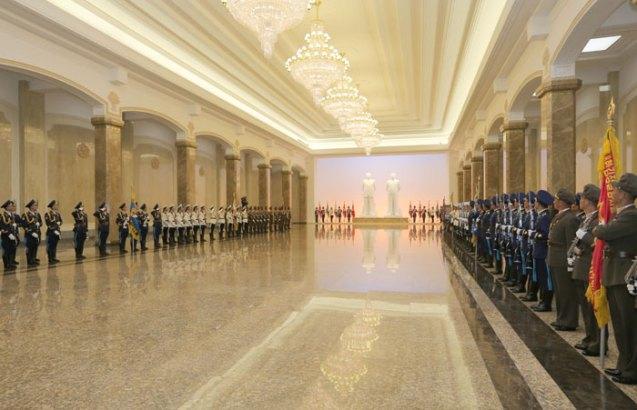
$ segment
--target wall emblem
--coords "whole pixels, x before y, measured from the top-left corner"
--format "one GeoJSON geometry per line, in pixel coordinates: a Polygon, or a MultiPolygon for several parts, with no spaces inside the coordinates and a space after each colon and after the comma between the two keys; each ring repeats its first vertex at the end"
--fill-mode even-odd
{"type": "Polygon", "coordinates": [[[78,157],[82,159],[87,159],[90,155],[90,150],[89,146],[85,143],[81,142],[83,143],[77,143],[76,146],[76,152],[78,157]]]}
{"type": "Polygon", "coordinates": [[[158,157],[152,157],[150,163],[152,169],[156,170],[158,169],[160,165],[160,161],[158,157]]]}

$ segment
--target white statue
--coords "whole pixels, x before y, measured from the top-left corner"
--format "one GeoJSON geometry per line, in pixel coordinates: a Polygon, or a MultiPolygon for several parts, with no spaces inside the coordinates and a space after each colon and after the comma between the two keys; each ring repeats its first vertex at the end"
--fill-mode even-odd
{"type": "Polygon", "coordinates": [[[363,200],[364,198],[363,207],[363,217],[371,217],[375,216],[374,196],[375,192],[375,180],[371,177],[371,173],[367,172],[363,181],[363,200]]]}
{"type": "Polygon", "coordinates": [[[363,252],[362,265],[365,270],[368,274],[372,272],[375,268],[376,257],[374,248],[375,236],[375,230],[371,229],[363,229],[363,252]]]}
{"type": "Polygon", "coordinates": [[[386,266],[391,272],[395,272],[399,269],[400,265],[401,258],[399,252],[399,247],[400,231],[396,229],[390,229],[389,232],[389,237],[388,250],[386,260],[386,266]]]}
{"type": "Polygon", "coordinates": [[[388,207],[387,216],[394,217],[400,216],[400,211],[398,205],[398,201],[397,197],[400,190],[400,184],[397,178],[395,173],[391,173],[390,176],[386,183],[386,188],[388,195],[388,207]]]}

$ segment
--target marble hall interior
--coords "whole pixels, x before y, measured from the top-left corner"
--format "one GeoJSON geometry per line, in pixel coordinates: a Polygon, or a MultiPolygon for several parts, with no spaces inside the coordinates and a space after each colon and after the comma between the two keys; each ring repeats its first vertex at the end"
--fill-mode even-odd
{"type": "Polygon", "coordinates": [[[0,4],[0,226],[3,263],[0,278],[0,409],[637,409],[637,242],[637,175],[637,0],[2,0],[0,4]],[[568,267],[582,262],[587,251],[591,259],[580,279],[568,267]]]}

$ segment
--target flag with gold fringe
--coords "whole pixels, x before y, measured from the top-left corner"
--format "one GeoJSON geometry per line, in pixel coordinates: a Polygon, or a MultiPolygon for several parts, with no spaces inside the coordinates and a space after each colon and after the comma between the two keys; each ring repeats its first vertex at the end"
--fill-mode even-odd
{"type": "MultiPolygon", "coordinates": [[[[597,166],[600,180],[600,196],[598,205],[599,211],[599,224],[605,224],[611,219],[613,206],[612,195],[614,188],[612,184],[621,174],[621,165],[620,146],[612,120],[614,113],[614,102],[611,101],[608,114],[609,123],[604,139],[597,166]]],[[[596,238],[591,265],[589,273],[589,284],[586,295],[593,307],[599,328],[603,328],[609,321],[610,317],[605,287],[601,284],[603,273],[603,253],[605,242],[596,238]]]]}
{"type": "Polygon", "coordinates": [[[131,237],[135,240],[140,240],[141,222],[138,216],[137,204],[135,198],[134,190],[131,184],[131,201],[129,209],[130,211],[129,224],[129,233],[131,237]]]}

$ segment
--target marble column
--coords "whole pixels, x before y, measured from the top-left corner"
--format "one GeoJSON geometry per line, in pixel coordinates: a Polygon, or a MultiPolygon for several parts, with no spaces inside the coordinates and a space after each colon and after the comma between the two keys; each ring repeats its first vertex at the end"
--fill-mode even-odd
{"type": "Polygon", "coordinates": [[[483,185],[483,157],[478,156],[474,156],[471,160],[471,198],[483,198],[483,192],[484,194],[483,185]]]}
{"type": "Polygon", "coordinates": [[[271,168],[272,168],[270,164],[263,163],[258,165],[258,205],[261,207],[270,207],[271,205],[270,195],[271,189],[271,168]]]}
{"type": "Polygon", "coordinates": [[[46,157],[47,147],[45,123],[45,94],[30,90],[29,81],[20,80],[18,84],[18,140],[20,185],[17,212],[21,213],[25,204],[31,199],[39,200],[41,209],[45,210],[47,173],[46,157]]]}
{"type": "Polygon", "coordinates": [[[472,191],[471,186],[472,181],[471,172],[471,165],[466,163],[463,167],[463,201],[469,201],[473,199],[471,195],[472,191]]]}
{"type": "Polygon", "coordinates": [[[502,163],[501,144],[498,142],[487,142],[483,147],[483,173],[484,195],[486,198],[490,198],[501,193],[502,163]]]}
{"type": "Polygon", "coordinates": [[[116,211],[123,200],[122,189],[122,128],[124,124],[121,120],[112,118],[102,117],[94,117],[90,120],[95,129],[95,203],[97,208],[103,202],[107,203],[113,218],[110,225],[109,243],[118,243],[117,225],[113,222],[116,211]]]}
{"type": "Polygon", "coordinates": [[[547,180],[548,192],[556,193],[561,187],[576,192],[576,165],[575,161],[576,149],[576,141],[575,128],[576,122],[575,93],[581,86],[581,80],[577,79],[562,79],[545,81],[535,93],[541,100],[541,123],[542,131],[547,137],[547,180]]]}
{"type": "Polygon", "coordinates": [[[506,156],[506,188],[509,193],[515,193],[524,192],[525,188],[525,133],[528,123],[523,121],[509,121],[502,124],[501,131],[505,142],[506,156]]]}
{"type": "Polygon", "coordinates": [[[240,156],[237,154],[225,154],[226,168],[226,199],[229,204],[240,204],[240,156]]]}
{"type": "Polygon", "coordinates": [[[307,223],[307,188],[308,176],[304,174],[299,174],[299,213],[298,222],[303,224],[307,223]]]}
{"type": "Polygon", "coordinates": [[[525,181],[525,192],[532,191],[537,191],[539,188],[538,173],[540,158],[539,159],[540,142],[537,128],[531,128],[526,131],[525,181]]]}
{"type": "Polygon", "coordinates": [[[457,175],[457,197],[456,201],[459,202],[463,202],[464,198],[463,199],[464,189],[463,177],[464,175],[463,171],[459,171],[455,174],[457,175]]]}
{"type": "Polygon", "coordinates": [[[178,203],[187,204],[194,204],[196,196],[195,187],[195,171],[196,151],[197,145],[195,141],[189,140],[177,140],[175,144],[177,152],[177,197],[178,203]]]}
{"type": "Polygon", "coordinates": [[[291,208],[292,196],[292,171],[284,169],[281,171],[282,177],[282,186],[283,206],[291,208]]]}

